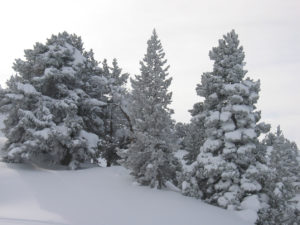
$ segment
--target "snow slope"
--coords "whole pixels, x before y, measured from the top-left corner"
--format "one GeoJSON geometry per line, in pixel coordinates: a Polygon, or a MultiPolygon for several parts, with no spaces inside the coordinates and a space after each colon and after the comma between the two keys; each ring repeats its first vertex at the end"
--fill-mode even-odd
{"type": "MultiPolygon", "coordinates": [[[[126,169],[121,167],[101,168],[100,167],[74,171],[64,170],[50,170],[39,168],[33,165],[11,164],[0,162],[0,225],[69,225],[203,225],[244,225],[253,224],[242,219],[236,212],[224,210],[204,203],[199,200],[183,196],[179,193],[168,190],[156,190],[136,185],[126,169]]],[[[4,139],[0,139],[2,145],[4,139]]]]}
{"type": "Polygon", "coordinates": [[[223,224],[234,225],[251,224],[238,218],[235,212],[228,211],[205,204],[198,200],[182,196],[181,194],[165,190],[160,191],[151,189],[147,187],[136,186],[128,174],[126,170],[121,167],[103,168],[96,168],[74,171],[54,171],[41,169],[28,165],[18,165],[1,163],[0,166],[0,224],[6,225],[13,224],[55,224],[90,225],[116,225],[120,224],[125,225],[196,225],[223,224]]]}

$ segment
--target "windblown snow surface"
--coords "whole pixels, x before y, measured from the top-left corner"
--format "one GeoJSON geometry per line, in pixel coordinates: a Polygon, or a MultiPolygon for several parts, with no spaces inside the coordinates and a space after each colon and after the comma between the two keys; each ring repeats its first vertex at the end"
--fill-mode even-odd
{"type": "MultiPolygon", "coordinates": [[[[245,225],[249,225],[254,223],[248,215],[226,210],[206,204],[199,200],[183,196],[179,193],[168,189],[162,190],[157,190],[137,185],[127,170],[119,166],[107,168],[96,167],[87,169],[73,171],[67,170],[53,170],[43,169],[33,165],[23,164],[8,164],[0,161],[0,225],[115,225],[245,225]]],[[[2,146],[6,138],[1,137],[0,141],[2,146]]]]}

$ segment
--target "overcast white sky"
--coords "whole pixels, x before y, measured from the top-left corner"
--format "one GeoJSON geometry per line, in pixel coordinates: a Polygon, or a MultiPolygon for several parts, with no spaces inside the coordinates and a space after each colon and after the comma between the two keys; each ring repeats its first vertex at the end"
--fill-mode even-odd
{"type": "Polygon", "coordinates": [[[11,68],[15,58],[23,57],[23,50],[31,48],[35,42],[43,42],[53,34],[64,31],[82,36],[86,49],[93,48],[97,60],[117,58],[124,72],[128,72],[132,75],[139,73],[139,63],[146,51],[146,41],[150,37],[152,29],[155,27],[162,42],[168,61],[171,66],[170,74],[173,78],[172,88],[173,94],[173,102],[172,106],[175,110],[174,118],[178,121],[187,122],[190,118],[187,110],[192,108],[193,104],[201,99],[195,93],[196,84],[200,82],[202,73],[212,70],[212,63],[209,59],[208,52],[224,34],[233,29],[238,33],[246,54],[248,77],[261,80],[261,96],[257,107],[262,110],[263,120],[272,124],[273,129],[280,124],[286,136],[300,145],[300,10],[300,0],[182,0],[85,0],[80,1],[72,0],[34,0],[11,0],[0,2],[0,27],[1,31],[0,40],[0,82],[2,86],[13,72],[11,68]]]}

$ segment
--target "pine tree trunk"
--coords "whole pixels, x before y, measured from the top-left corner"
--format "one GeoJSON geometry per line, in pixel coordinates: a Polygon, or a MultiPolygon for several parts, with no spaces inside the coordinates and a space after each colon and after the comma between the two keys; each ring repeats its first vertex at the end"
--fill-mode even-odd
{"type": "Polygon", "coordinates": [[[72,159],[72,156],[69,152],[68,150],[67,152],[63,159],[60,161],[62,165],[64,165],[68,166],[70,163],[72,159]]]}

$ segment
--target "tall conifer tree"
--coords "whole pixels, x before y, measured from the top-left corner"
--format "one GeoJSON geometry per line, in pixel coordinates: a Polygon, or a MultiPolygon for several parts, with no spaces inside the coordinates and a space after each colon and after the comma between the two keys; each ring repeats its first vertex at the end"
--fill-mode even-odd
{"type": "Polygon", "coordinates": [[[170,115],[174,112],[168,107],[171,102],[172,93],[168,91],[172,78],[168,78],[168,70],[169,66],[166,66],[167,61],[160,41],[154,29],[151,39],[147,41],[147,52],[141,62],[140,75],[136,75],[135,79],[131,79],[132,88],[131,103],[130,111],[134,126],[134,140],[125,155],[126,159],[124,165],[130,169],[138,182],[144,185],[150,185],[151,187],[162,188],[168,180],[175,180],[175,171],[179,164],[173,155],[174,147],[172,143],[174,142],[172,133],[173,123],[170,115]]]}
{"type": "Polygon", "coordinates": [[[201,106],[197,116],[204,119],[205,135],[204,142],[196,161],[193,164],[194,169],[189,182],[183,182],[183,192],[188,195],[192,195],[200,197],[213,204],[221,206],[225,208],[229,206],[238,207],[245,196],[260,192],[263,187],[263,176],[266,172],[264,150],[259,143],[258,138],[261,133],[268,131],[269,127],[263,123],[259,124],[260,116],[260,112],[256,110],[255,104],[258,100],[260,87],[259,81],[254,81],[249,78],[245,78],[247,71],[243,69],[245,64],[244,59],[245,55],[243,49],[239,44],[238,37],[234,30],[224,36],[224,39],[219,40],[219,46],[212,49],[209,54],[210,59],[214,61],[213,71],[202,74],[202,82],[198,85],[196,90],[198,95],[205,98],[204,102],[201,106]]]}

